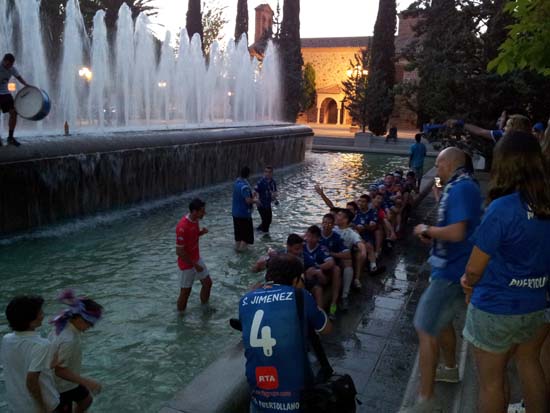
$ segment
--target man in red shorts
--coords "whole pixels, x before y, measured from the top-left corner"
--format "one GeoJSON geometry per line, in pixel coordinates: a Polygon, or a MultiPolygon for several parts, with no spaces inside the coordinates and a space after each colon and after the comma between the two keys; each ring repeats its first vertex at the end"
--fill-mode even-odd
{"type": "Polygon", "coordinates": [[[204,226],[201,230],[199,227],[199,220],[203,218],[205,214],[205,202],[200,199],[194,198],[189,205],[189,213],[180,220],[176,228],[176,254],[178,258],[178,266],[180,270],[180,294],[177,303],[177,307],[178,311],[183,312],[186,308],[189,296],[191,292],[194,280],[200,280],[202,286],[200,294],[200,299],[202,304],[206,304],[209,299],[212,283],[210,276],[205,264],[200,256],[199,249],[199,237],[209,232],[204,226]]]}

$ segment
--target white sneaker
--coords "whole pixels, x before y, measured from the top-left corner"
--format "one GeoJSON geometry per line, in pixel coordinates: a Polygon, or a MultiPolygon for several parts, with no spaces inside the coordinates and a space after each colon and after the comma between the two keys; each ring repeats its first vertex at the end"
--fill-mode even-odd
{"type": "Polygon", "coordinates": [[[377,266],[376,262],[371,262],[370,265],[370,270],[371,272],[375,272],[377,270],[377,266]]]}
{"type": "Polygon", "coordinates": [[[436,372],[435,381],[439,382],[456,383],[460,382],[458,367],[457,365],[453,368],[448,368],[443,365],[438,365],[436,372]]]}
{"type": "Polygon", "coordinates": [[[353,283],[353,287],[356,289],[361,289],[362,287],[362,285],[359,279],[355,278],[354,277],[353,283]]]}
{"type": "Polygon", "coordinates": [[[510,413],[525,413],[526,411],[526,409],[524,405],[524,401],[523,400],[518,403],[513,403],[508,405],[508,409],[507,412],[510,413]]]}

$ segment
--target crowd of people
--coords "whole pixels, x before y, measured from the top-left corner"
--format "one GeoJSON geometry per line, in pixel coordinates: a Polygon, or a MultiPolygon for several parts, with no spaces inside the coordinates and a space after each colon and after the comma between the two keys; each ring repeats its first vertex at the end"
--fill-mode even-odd
{"type": "MultiPolygon", "coordinates": [[[[505,121],[502,134],[477,130],[462,121],[450,120],[447,125],[468,127],[471,133],[496,141],[485,211],[480,188],[474,177],[469,156],[459,148],[445,148],[435,160],[439,184],[432,187],[439,207],[436,225],[418,224],[413,231],[420,241],[432,245],[429,261],[432,269],[430,283],[419,301],[414,320],[419,339],[419,364],[421,376],[418,401],[407,412],[430,412],[438,407],[434,395],[436,380],[454,383],[460,381],[456,355],[456,333],[453,321],[464,299],[468,305],[463,337],[473,346],[479,379],[479,412],[490,413],[514,412],[547,413],[550,406],[550,256],[545,252],[550,242],[550,184],[549,169],[550,123],[543,134],[533,135],[541,127],[528,125],[518,114],[505,121]],[[510,406],[510,389],[506,368],[512,359],[516,363],[523,399],[519,405],[510,406]]],[[[407,219],[419,193],[422,166],[414,156],[425,154],[425,148],[411,147],[410,166],[416,170],[389,173],[369,187],[368,191],[338,208],[319,184],[314,188],[328,208],[318,224],[307,227],[302,234],[290,233],[283,251],[269,249],[254,265],[253,272],[266,271],[262,281],[240,299],[238,326],[242,331],[246,360],[246,374],[251,390],[250,412],[300,411],[300,391],[314,381],[307,354],[306,336],[330,332],[337,314],[348,309],[352,288],[360,289],[364,273],[375,274],[385,271],[381,260],[405,231],[407,219]]],[[[12,332],[3,337],[0,353],[5,379],[8,405],[13,411],[46,412],[85,412],[102,386],[95,380],[81,375],[81,334],[99,321],[103,308],[94,301],[65,290],[58,299],[69,307],[51,322],[55,327],[47,340],[37,332],[44,318],[42,297],[20,296],[10,300],[5,313],[12,332]]],[[[181,277],[177,309],[184,312],[195,280],[201,283],[200,301],[208,303],[213,282],[199,251],[199,239],[209,231],[198,224],[205,214],[206,203],[197,198],[190,201],[188,214],[176,225],[176,254],[181,277]]],[[[277,202],[277,188],[270,165],[254,188],[249,183],[250,168],[244,167],[234,184],[232,209],[236,251],[241,252],[254,242],[252,206],[260,208],[261,223],[255,231],[269,233],[272,217],[271,204],[277,202]]]]}
{"type": "Polygon", "coordinates": [[[407,412],[431,412],[438,408],[434,395],[435,381],[456,383],[460,380],[456,357],[456,335],[453,320],[464,298],[468,304],[465,326],[462,335],[473,347],[479,381],[479,412],[546,413],[550,406],[550,299],[549,293],[550,259],[546,251],[550,238],[550,182],[548,172],[550,161],[548,149],[550,138],[550,123],[543,134],[539,122],[533,126],[527,117],[520,115],[509,116],[504,111],[498,122],[498,129],[486,130],[459,120],[451,120],[431,128],[463,127],[472,135],[495,142],[491,175],[484,211],[480,206],[481,194],[464,153],[454,147],[441,152],[436,161],[437,173],[444,187],[435,191],[439,204],[437,225],[420,224],[413,229],[421,241],[432,245],[429,261],[432,267],[431,280],[418,305],[414,323],[419,339],[419,364],[421,375],[418,400],[407,412]],[[507,366],[512,360],[516,363],[523,400],[511,405],[507,366]]]}

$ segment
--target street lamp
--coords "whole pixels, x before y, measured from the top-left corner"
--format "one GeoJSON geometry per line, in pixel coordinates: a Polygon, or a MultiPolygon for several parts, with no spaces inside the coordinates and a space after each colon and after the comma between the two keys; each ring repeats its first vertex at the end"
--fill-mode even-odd
{"type": "Polygon", "coordinates": [[[16,83],[12,82],[9,82],[8,85],[8,91],[11,92],[15,92],[17,89],[16,83]]]}
{"type": "Polygon", "coordinates": [[[355,68],[346,70],[346,73],[348,77],[357,77],[364,76],[368,75],[368,70],[364,69],[363,69],[361,65],[357,65],[355,68]]]}
{"type": "Polygon", "coordinates": [[[93,76],[93,75],[89,68],[85,67],[82,67],[78,72],[79,76],[89,82],[92,80],[93,76]]]}

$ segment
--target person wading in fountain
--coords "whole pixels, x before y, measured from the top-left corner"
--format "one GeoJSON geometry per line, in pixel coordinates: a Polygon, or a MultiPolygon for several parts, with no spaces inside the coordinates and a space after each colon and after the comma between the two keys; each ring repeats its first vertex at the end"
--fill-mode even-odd
{"type": "Polygon", "coordinates": [[[272,221],[272,201],[278,206],[277,193],[277,186],[275,181],[273,178],[273,166],[266,166],[264,170],[264,175],[257,183],[254,190],[258,195],[260,202],[257,208],[261,218],[261,223],[257,228],[257,230],[265,234],[269,234],[269,228],[272,221]]]}
{"type": "Polygon", "coordinates": [[[235,248],[238,253],[246,250],[247,246],[254,244],[254,233],[252,217],[252,208],[254,204],[259,205],[262,203],[256,198],[254,198],[248,179],[250,172],[250,168],[246,166],[241,169],[240,175],[233,184],[232,211],[234,230],[235,248]]]}
{"type": "MultiPolygon", "coordinates": [[[[25,86],[30,86],[21,76],[14,66],[15,58],[13,54],[7,52],[4,56],[0,66],[0,108],[4,114],[9,112],[9,133],[7,143],[18,147],[20,144],[13,136],[17,121],[17,114],[14,105],[14,100],[8,88],[8,83],[11,77],[14,77],[25,86]]],[[[0,147],[2,143],[0,138],[0,147]]]]}
{"type": "Polygon", "coordinates": [[[200,199],[194,198],[189,205],[189,213],[181,219],[176,228],[176,254],[178,258],[178,266],[181,271],[180,276],[180,294],[177,303],[177,307],[178,311],[183,312],[186,308],[189,296],[191,292],[193,283],[197,278],[202,284],[200,295],[201,304],[206,304],[209,299],[212,283],[208,270],[204,262],[200,256],[199,247],[199,237],[208,233],[208,229],[204,227],[199,230],[199,220],[203,218],[205,214],[205,202],[200,199]]]}
{"type": "Polygon", "coordinates": [[[81,334],[94,326],[101,319],[103,307],[93,300],[85,296],[77,297],[71,289],[65,291],[59,296],[58,300],[69,307],[51,321],[55,328],[49,337],[53,354],[55,354],[53,366],[55,373],[55,381],[57,389],[60,393],[60,403],[56,410],[57,413],[79,413],[87,411],[93,401],[91,394],[98,394],[101,390],[101,384],[90,378],[81,375],[82,363],[81,334]],[[77,405],[73,411],[73,403],[77,405]]]}

